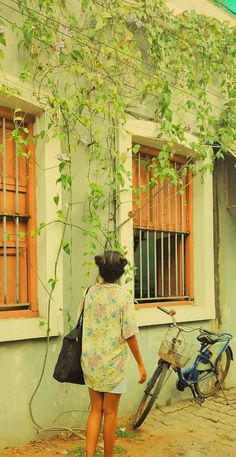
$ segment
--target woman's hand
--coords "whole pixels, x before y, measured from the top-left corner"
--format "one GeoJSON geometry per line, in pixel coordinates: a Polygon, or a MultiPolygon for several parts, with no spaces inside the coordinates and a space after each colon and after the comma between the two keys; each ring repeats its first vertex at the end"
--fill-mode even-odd
{"type": "Polygon", "coordinates": [[[138,382],[138,383],[143,384],[146,380],[147,377],[146,370],[143,363],[139,364],[138,366],[140,377],[140,378],[138,382]]]}
{"type": "Polygon", "coordinates": [[[127,342],[132,353],[138,365],[138,368],[140,376],[138,383],[142,384],[146,381],[146,377],[147,377],[145,368],[141,355],[139,348],[139,346],[135,335],[134,335],[127,339],[127,342]]]}

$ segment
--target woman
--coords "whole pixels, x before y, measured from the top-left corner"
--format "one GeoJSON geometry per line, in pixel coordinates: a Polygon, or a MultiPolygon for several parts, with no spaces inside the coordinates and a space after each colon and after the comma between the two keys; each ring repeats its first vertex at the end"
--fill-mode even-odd
{"type": "Polygon", "coordinates": [[[139,372],[139,383],[144,383],[146,379],[146,374],[136,337],[138,330],[132,297],[124,288],[115,282],[123,275],[127,261],[120,253],[113,251],[107,251],[104,255],[95,257],[95,262],[99,269],[99,273],[102,281],[90,287],[85,300],[83,327],[83,335],[82,364],[86,385],[88,386],[91,403],[91,408],[87,423],[86,446],[86,457],[94,457],[102,421],[104,417],[104,427],[103,431],[104,441],[104,457],[113,457],[119,401],[122,393],[126,391],[127,360],[129,347],[137,363],[139,372]]]}

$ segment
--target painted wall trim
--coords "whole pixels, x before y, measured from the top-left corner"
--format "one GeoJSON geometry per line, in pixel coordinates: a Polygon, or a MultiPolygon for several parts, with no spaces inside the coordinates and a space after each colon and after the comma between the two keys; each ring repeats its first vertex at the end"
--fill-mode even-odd
{"type": "MultiPolygon", "coordinates": [[[[184,306],[178,306],[177,309],[178,314],[177,319],[181,322],[190,322],[215,319],[214,268],[213,231],[213,188],[212,175],[208,174],[203,185],[199,176],[194,177],[193,187],[194,201],[193,200],[194,222],[194,288],[195,292],[194,305],[184,306]]],[[[123,159],[125,153],[127,157],[125,164],[126,169],[130,172],[130,177],[126,177],[125,187],[127,191],[121,193],[121,203],[118,215],[119,225],[127,221],[129,212],[132,211],[132,192],[130,188],[132,172],[132,143],[134,142],[153,147],[160,148],[166,139],[156,139],[157,124],[151,121],[131,119],[127,120],[126,124],[121,127],[118,133],[118,148],[123,159]]],[[[161,312],[156,309],[150,308],[137,310],[137,315],[139,326],[145,326],[163,324],[168,322],[161,312]]],[[[133,223],[131,219],[121,228],[120,237],[121,244],[127,246],[127,256],[133,264],[133,223]]],[[[194,137],[188,133],[185,144],[179,144],[174,147],[175,152],[185,155],[191,153],[190,144],[194,137]]],[[[127,283],[127,289],[133,289],[133,283],[127,283]]]]}
{"type": "MultiPolygon", "coordinates": [[[[61,234],[62,228],[60,224],[51,224],[46,230],[42,230],[41,235],[37,237],[38,277],[38,291],[39,317],[11,318],[0,319],[0,342],[39,338],[46,338],[48,290],[48,279],[54,277],[54,265],[61,239],[61,234]]],[[[53,200],[54,195],[58,194],[59,189],[56,184],[58,176],[58,161],[57,156],[61,150],[61,144],[58,139],[48,137],[43,140],[39,137],[36,149],[37,165],[37,184],[36,188],[37,198],[37,225],[50,222],[55,219],[55,204],[53,200]]],[[[50,332],[50,336],[57,336],[63,334],[63,261],[61,255],[58,262],[57,275],[59,280],[54,291],[51,307],[50,332]]],[[[40,131],[45,129],[48,122],[46,113],[43,112],[38,105],[34,105],[33,89],[31,89],[32,98],[30,104],[27,99],[20,99],[19,104],[23,110],[22,100],[27,113],[36,115],[34,126],[34,134],[39,135],[40,131]]],[[[10,98],[6,97],[2,102],[5,106],[10,103],[10,98]]],[[[60,198],[58,208],[59,210],[62,198],[60,198]]],[[[16,107],[13,103],[12,107],[16,107]]]]}

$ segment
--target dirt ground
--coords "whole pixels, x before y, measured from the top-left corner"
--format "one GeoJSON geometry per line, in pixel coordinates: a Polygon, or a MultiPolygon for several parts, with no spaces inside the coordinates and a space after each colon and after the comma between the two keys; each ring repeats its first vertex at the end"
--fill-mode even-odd
{"type": "MultiPolygon", "coordinates": [[[[168,432],[165,436],[153,434],[141,429],[133,434],[133,432],[131,433],[131,437],[118,437],[116,441],[116,455],[121,455],[133,457],[145,457],[149,456],[169,457],[184,456],[185,454],[181,452],[176,453],[176,445],[182,447],[182,443],[185,441],[185,446],[192,446],[194,441],[193,436],[185,437],[187,436],[180,428],[171,432],[171,438],[168,432]]],[[[66,434],[61,434],[61,436],[36,442],[32,442],[22,447],[15,447],[7,448],[2,452],[0,453],[0,457],[60,457],[58,456],[78,457],[83,456],[82,448],[84,447],[84,441],[66,434]]],[[[97,455],[102,457],[104,455],[101,448],[97,455]]],[[[213,452],[204,455],[206,457],[213,457],[213,452]]]]}
{"type": "MultiPolygon", "coordinates": [[[[221,394],[208,400],[201,407],[189,400],[181,401],[175,404],[161,408],[154,408],[142,425],[136,432],[128,425],[132,422],[127,419],[120,419],[117,432],[116,449],[115,455],[122,455],[130,457],[236,457],[236,388],[227,392],[228,403],[221,394]]],[[[0,457],[61,457],[65,456],[72,457],[83,457],[84,440],[79,439],[67,433],[62,433],[56,437],[47,439],[42,435],[41,441],[31,442],[24,446],[7,448],[0,453],[0,457]]],[[[100,457],[104,456],[101,446],[95,457],[100,457]]]]}
{"type": "MultiPolygon", "coordinates": [[[[212,430],[206,430],[198,435],[197,440],[193,429],[193,432],[183,430],[181,424],[173,429],[167,427],[166,433],[152,433],[148,431],[144,427],[135,433],[131,432],[131,437],[118,437],[116,443],[116,455],[123,455],[129,457],[197,457],[203,456],[206,457],[216,457],[224,455],[224,457],[235,457],[236,453],[236,442],[234,448],[229,437],[225,436],[221,437],[216,437],[212,430]],[[221,451],[222,447],[222,439],[229,452],[226,453],[221,451]]],[[[84,456],[82,449],[84,446],[84,441],[66,434],[62,434],[55,438],[30,443],[22,447],[7,448],[0,453],[0,457],[61,457],[65,456],[72,457],[80,457],[84,456]]],[[[103,457],[102,449],[97,453],[97,457],[103,457]]],[[[156,426],[158,429],[158,422],[156,426]]]]}

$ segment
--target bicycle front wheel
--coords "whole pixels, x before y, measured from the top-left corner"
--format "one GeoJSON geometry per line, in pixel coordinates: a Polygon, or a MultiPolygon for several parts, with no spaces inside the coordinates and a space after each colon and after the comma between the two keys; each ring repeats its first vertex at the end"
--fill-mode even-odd
{"type": "Polygon", "coordinates": [[[145,390],[144,395],[138,408],[133,426],[136,430],[143,422],[147,416],[151,409],[162,388],[166,375],[170,365],[167,363],[163,363],[157,367],[149,381],[145,390]]]}
{"type": "Polygon", "coordinates": [[[230,367],[231,359],[231,355],[230,350],[231,349],[227,348],[222,354],[219,359],[216,365],[216,374],[212,373],[209,373],[209,378],[204,380],[203,378],[208,375],[208,371],[203,371],[199,372],[198,377],[198,381],[195,385],[195,389],[197,394],[202,397],[205,398],[209,397],[215,394],[221,387],[228,373],[230,367]]]}

